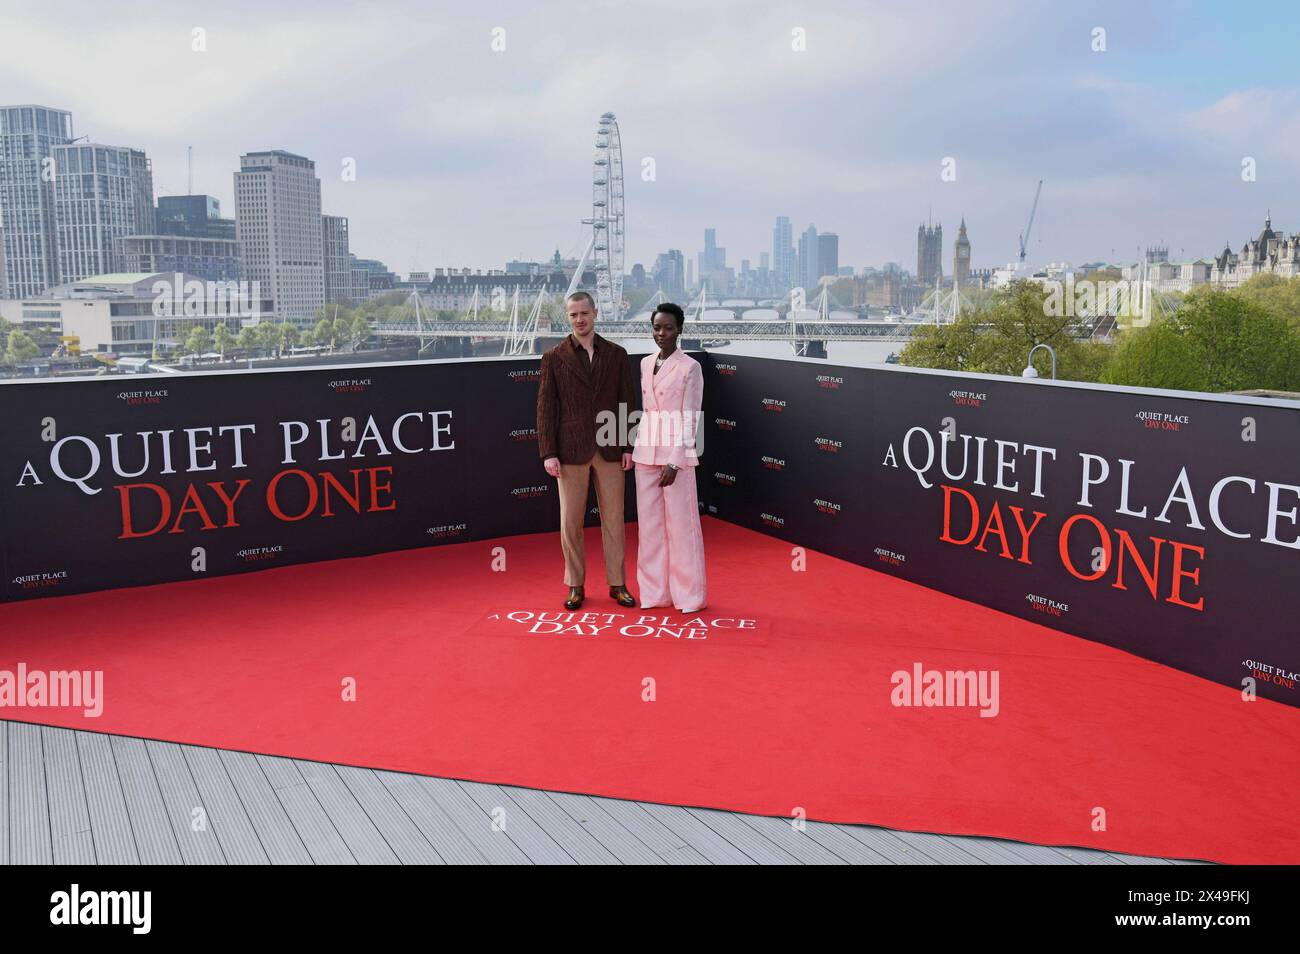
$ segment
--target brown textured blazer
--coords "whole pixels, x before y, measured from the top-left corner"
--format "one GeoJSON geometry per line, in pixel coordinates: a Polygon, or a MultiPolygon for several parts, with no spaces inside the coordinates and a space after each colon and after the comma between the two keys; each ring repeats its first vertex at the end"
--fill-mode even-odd
{"type": "MultiPolygon", "coordinates": [[[[620,460],[622,454],[632,452],[632,446],[597,446],[597,414],[602,411],[611,412],[620,431],[626,431],[625,420],[636,407],[629,357],[624,348],[595,333],[592,359],[571,333],[559,344],[547,350],[541,358],[541,376],[537,404],[537,426],[540,458],[557,457],[562,464],[584,464],[598,452],[605,460],[620,460]]],[[[618,437],[626,439],[627,433],[618,433],[618,437]]]]}

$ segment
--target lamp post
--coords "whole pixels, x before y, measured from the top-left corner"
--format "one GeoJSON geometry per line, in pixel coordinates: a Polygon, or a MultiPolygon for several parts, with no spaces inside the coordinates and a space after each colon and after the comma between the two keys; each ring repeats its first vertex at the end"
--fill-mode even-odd
{"type": "Polygon", "coordinates": [[[1029,353],[1028,361],[1027,365],[1022,372],[1022,377],[1029,379],[1037,379],[1039,375],[1033,363],[1033,358],[1036,351],[1041,348],[1047,350],[1051,357],[1052,379],[1056,380],[1057,363],[1055,351],[1049,344],[1041,343],[1034,346],[1029,353]]]}

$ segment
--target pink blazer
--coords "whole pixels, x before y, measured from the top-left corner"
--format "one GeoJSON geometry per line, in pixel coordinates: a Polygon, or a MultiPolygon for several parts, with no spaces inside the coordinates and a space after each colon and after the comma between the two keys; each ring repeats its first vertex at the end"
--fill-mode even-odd
{"type": "Polygon", "coordinates": [[[696,439],[702,409],[703,391],[703,376],[701,364],[678,348],[667,360],[656,375],[654,369],[657,352],[644,356],[641,366],[642,416],[638,424],[633,454],[634,462],[655,465],[672,463],[679,467],[698,466],[696,439]]]}

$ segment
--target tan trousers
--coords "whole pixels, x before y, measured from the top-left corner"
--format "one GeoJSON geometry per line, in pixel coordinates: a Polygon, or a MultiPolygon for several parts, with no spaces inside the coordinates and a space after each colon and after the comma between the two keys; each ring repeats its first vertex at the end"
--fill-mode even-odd
{"type": "Polygon", "coordinates": [[[624,483],[626,477],[619,460],[607,461],[597,453],[588,463],[579,465],[562,464],[558,484],[560,502],[561,540],[565,563],[565,584],[571,586],[584,586],[586,567],[584,541],[584,526],[590,476],[594,470],[597,501],[600,513],[602,532],[602,545],[608,585],[614,586],[625,585],[624,483]]]}

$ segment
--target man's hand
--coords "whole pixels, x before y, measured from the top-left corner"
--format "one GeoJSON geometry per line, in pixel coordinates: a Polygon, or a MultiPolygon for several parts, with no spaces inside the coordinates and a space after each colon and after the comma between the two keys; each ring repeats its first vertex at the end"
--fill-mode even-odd
{"type": "Polygon", "coordinates": [[[634,466],[633,455],[629,453],[624,453],[622,456],[622,470],[627,471],[632,470],[633,466],[634,466]]]}
{"type": "Polygon", "coordinates": [[[677,475],[677,469],[669,465],[664,465],[658,485],[661,487],[666,487],[672,485],[677,475]]]}
{"type": "Polygon", "coordinates": [[[561,471],[561,465],[558,457],[545,458],[543,465],[546,473],[552,477],[559,478],[561,471]]]}

